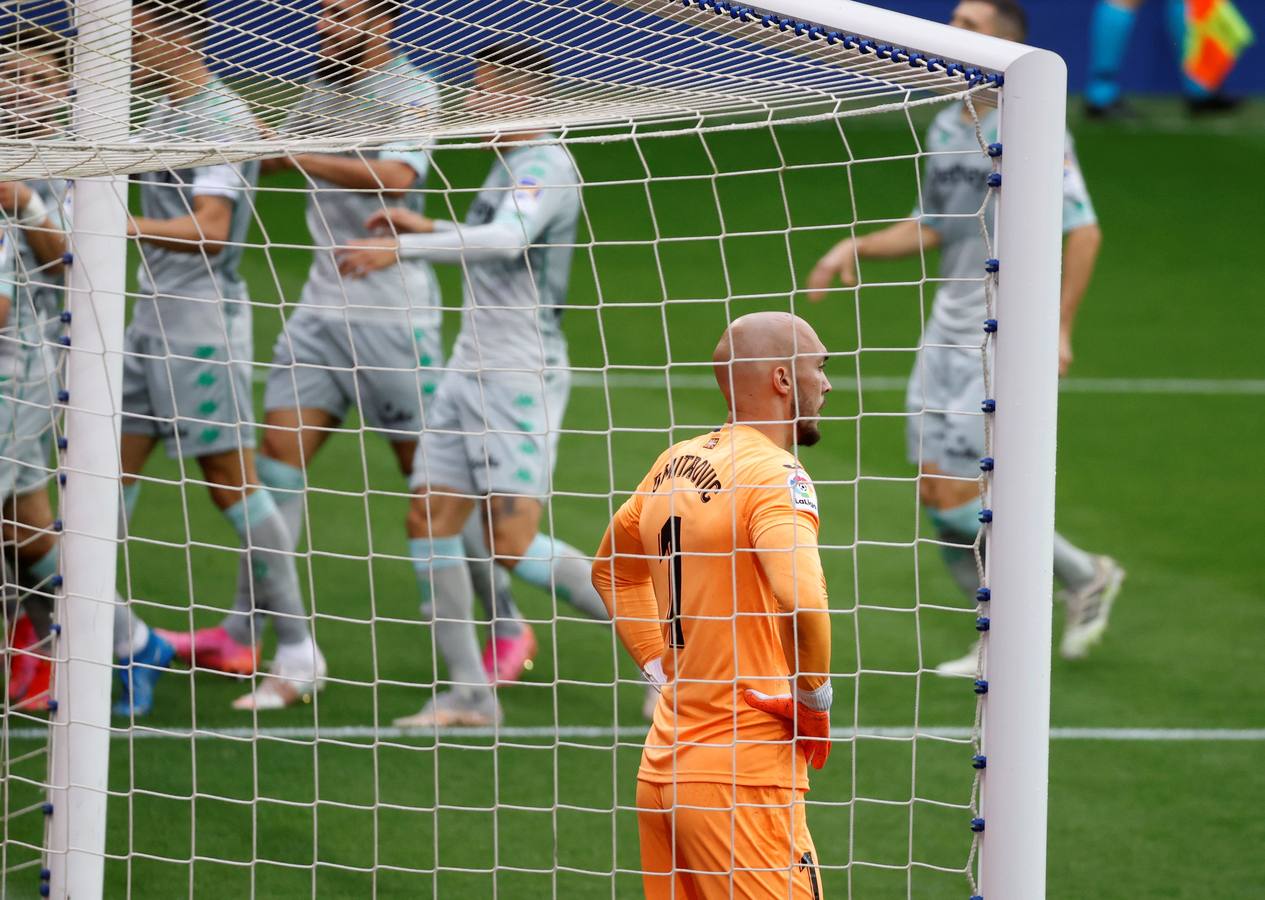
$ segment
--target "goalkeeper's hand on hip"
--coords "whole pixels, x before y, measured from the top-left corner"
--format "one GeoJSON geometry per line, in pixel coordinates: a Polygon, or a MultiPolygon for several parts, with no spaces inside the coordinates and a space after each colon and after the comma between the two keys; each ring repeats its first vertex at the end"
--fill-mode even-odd
{"type": "Polygon", "coordinates": [[[832,699],[832,690],[829,682],[812,692],[796,690],[795,694],[770,695],[751,689],[745,690],[743,694],[745,702],[752,707],[786,720],[794,730],[798,745],[805,755],[806,761],[815,769],[819,770],[825,765],[831,749],[829,711],[832,699]]]}

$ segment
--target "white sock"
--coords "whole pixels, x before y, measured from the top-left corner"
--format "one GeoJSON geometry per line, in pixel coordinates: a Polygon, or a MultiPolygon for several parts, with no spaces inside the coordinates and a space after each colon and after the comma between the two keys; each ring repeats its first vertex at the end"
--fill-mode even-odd
{"type": "Polygon", "coordinates": [[[569,544],[542,534],[537,534],[524,555],[513,570],[518,576],[567,602],[590,618],[607,621],[609,617],[604,603],[591,582],[591,561],[569,544]]]}
{"type": "Polygon", "coordinates": [[[1089,583],[1094,578],[1096,571],[1095,561],[1092,555],[1068,542],[1063,536],[1055,531],[1053,566],[1054,575],[1063,586],[1074,591],[1089,583]]]}

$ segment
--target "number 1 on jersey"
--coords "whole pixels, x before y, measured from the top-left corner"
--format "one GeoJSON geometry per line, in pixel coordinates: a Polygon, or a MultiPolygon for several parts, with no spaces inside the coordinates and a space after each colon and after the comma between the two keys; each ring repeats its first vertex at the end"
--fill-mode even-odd
{"type": "Polygon", "coordinates": [[[682,561],[680,549],[682,520],[680,516],[672,516],[665,521],[660,533],[659,550],[661,558],[671,556],[668,581],[670,604],[669,614],[671,631],[669,645],[674,648],[683,648],[685,644],[681,619],[682,561]]]}

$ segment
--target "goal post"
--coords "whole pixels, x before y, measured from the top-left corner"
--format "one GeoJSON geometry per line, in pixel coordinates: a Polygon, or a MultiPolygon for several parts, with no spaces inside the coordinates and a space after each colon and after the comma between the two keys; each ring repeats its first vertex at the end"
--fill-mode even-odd
{"type": "MultiPolygon", "coordinates": [[[[711,390],[709,344],[742,311],[773,306],[813,318],[836,336],[836,424],[846,448],[833,466],[804,455],[822,494],[848,500],[822,550],[856,646],[840,648],[834,738],[853,753],[846,787],[807,798],[848,825],[847,835],[814,832],[831,896],[866,896],[865,875],[901,873],[912,897],[921,874],[950,875],[984,900],[1045,897],[1057,361],[1066,71],[1057,54],[854,2],[774,0],[762,7],[708,0],[506,0],[381,0],[401,16],[389,45],[418,69],[369,99],[335,76],[319,83],[310,106],[292,114],[319,67],[311,13],[283,0],[209,1],[197,15],[215,49],[211,97],[180,127],[148,124],[155,91],[132,87],[132,0],[73,0],[70,115],[47,135],[0,135],[0,179],[75,179],[64,292],[69,327],[59,453],[61,580],[43,860],[54,898],[147,891],[130,866],[181,874],[181,884],[249,873],[244,890],[266,896],[277,873],[347,878],[345,891],[425,891],[478,894],[485,874],[505,897],[527,876],[564,897],[574,875],[610,880],[598,889],[622,897],[639,864],[627,841],[633,771],[624,764],[646,732],[624,712],[628,664],[611,634],[579,647],[576,613],[550,571],[528,618],[556,659],[538,661],[528,684],[501,692],[506,724],[448,731],[388,725],[401,696],[431,698],[445,681],[432,622],[415,617],[417,552],[399,526],[410,494],[381,438],[401,444],[389,421],[369,421],[361,385],[349,389],[362,411],[323,420],[331,449],[356,444],[339,463],[314,464],[268,496],[303,496],[297,542],[267,560],[293,559],[316,641],[331,655],[328,685],[285,710],[228,711],[224,673],[197,669],[164,676],[184,718],[111,719],[116,583],[162,626],[182,630],[216,621],[258,533],[246,512],[240,547],[206,498],[208,480],[189,459],[146,474],[147,504],[173,506],[119,535],[123,363],[164,358],[124,343],[128,302],[146,299],[130,276],[139,243],[128,235],[129,175],[160,174],[175,191],[193,169],[320,153],[359,162],[391,154],[426,172],[416,185],[351,190],[437,218],[460,220],[507,136],[538,131],[528,146],[562,150],[578,171],[578,226],[567,244],[578,303],[567,310],[573,357],[548,374],[589,391],[557,420],[517,430],[557,441],[578,472],[555,472],[540,528],[594,554],[602,525],[662,448],[712,421],[715,410],[685,392],[711,390]],[[918,553],[943,549],[939,540],[873,525],[875,510],[918,521],[918,471],[874,464],[895,454],[905,380],[885,359],[913,359],[925,346],[920,328],[941,279],[925,247],[917,274],[865,264],[848,305],[808,307],[804,276],[824,242],[909,220],[927,158],[965,152],[989,156],[992,174],[980,210],[958,217],[992,231],[977,275],[991,302],[977,351],[991,395],[979,398],[989,453],[980,475],[983,579],[975,608],[933,597],[918,553]],[[496,107],[471,79],[479,50],[512,40],[531,41],[556,63],[552,91],[496,107]],[[982,640],[980,679],[941,680],[927,654],[923,617],[982,640]],[[933,150],[922,138],[932,111],[965,104],[979,151],[933,150]],[[565,795],[560,758],[605,752],[601,766],[584,765],[581,788],[613,775],[609,795],[578,801],[565,795]],[[952,755],[964,797],[918,786],[925,743],[952,755]],[[875,786],[865,761],[877,746],[909,769],[908,798],[875,786]],[[178,809],[173,847],[142,839],[148,809],[178,809]],[[529,834],[549,821],[549,858],[518,858],[506,833],[529,834]],[[898,295],[904,335],[870,337],[877,304],[898,295]],[[132,792],[142,753],[156,771],[171,759],[191,770],[132,792]],[[366,856],[324,855],[329,835],[362,834],[375,845],[366,856]],[[439,831],[460,816],[489,856],[472,858],[439,831]],[[875,828],[903,847],[888,856],[858,833],[893,809],[909,819],[875,828]],[[520,797],[511,774],[543,764],[549,797],[520,797]],[[954,820],[951,852],[918,830],[935,815],[954,820]],[[570,862],[568,839],[610,843],[596,861],[570,862]],[[328,633],[364,649],[368,662],[339,666],[328,633]],[[868,684],[909,704],[876,722],[868,684]],[[471,767],[491,758],[491,794],[457,766],[461,751],[471,767]],[[976,703],[974,723],[930,716],[961,703],[976,703]],[[285,765],[311,776],[299,789],[270,783],[285,765]],[[111,750],[132,760],[128,783],[111,782],[111,750]],[[612,718],[599,724],[569,717],[568,700],[612,718]],[[268,847],[267,823],[285,818],[282,830],[295,846],[268,847]],[[390,845],[392,829],[432,829],[422,840],[390,845]],[[135,590],[161,581],[145,564],[164,572],[174,598],[135,590]],[[610,817],[600,828],[558,824],[575,814],[610,817]],[[896,123],[876,141],[864,131],[870,118],[896,123]],[[998,108],[997,136],[985,138],[980,119],[998,108]],[[864,494],[891,489],[905,492],[877,503],[864,494]],[[431,107],[409,94],[424,79],[431,107]]],[[[212,300],[255,315],[244,426],[256,420],[274,375],[308,367],[345,379],[365,367],[354,358],[296,364],[268,354],[301,303],[309,261],[348,250],[312,203],[348,190],[308,171],[250,189],[218,181],[212,189],[248,205],[252,224],[200,258],[239,253],[248,289],[212,300]]],[[[423,331],[451,333],[474,254],[458,243],[413,331],[418,405],[434,402],[423,331]]],[[[186,14],[185,0],[148,0],[157,18],[186,14]]],[[[432,548],[431,578],[448,561],[483,559],[432,548]]],[[[209,405],[186,440],[221,429],[209,405]]],[[[36,734],[28,714],[9,725],[19,744],[36,734]]],[[[515,202],[538,202],[530,181],[515,202]]],[[[166,351],[185,362],[201,349],[166,351]]],[[[262,669],[237,692],[266,682],[262,669]]]]}
{"type": "MultiPolygon", "coordinates": [[[[103,892],[110,749],[110,694],[113,683],[112,654],[120,492],[119,417],[122,383],[126,266],[127,176],[103,174],[79,180],[75,186],[73,222],[69,236],[66,309],[70,316],[66,357],[64,447],[59,446],[62,574],[61,629],[55,652],[56,705],[52,712],[47,868],[53,897],[100,897],[103,892]]],[[[128,140],[131,0],[78,0],[75,12],[77,37],[71,66],[75,96],[72,129],[82,140],[116,144],[128,140]]]]}

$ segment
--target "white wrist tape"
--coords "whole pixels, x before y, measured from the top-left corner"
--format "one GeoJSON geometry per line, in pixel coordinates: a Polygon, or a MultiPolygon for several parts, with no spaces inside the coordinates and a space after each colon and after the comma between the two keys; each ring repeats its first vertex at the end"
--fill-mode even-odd
{"type": "Polygon", "coordinates": [[[831,683],[828,679],[823,685],[813,691],[805,691],[796,687],[796,698],[797,702],[817,711],[830,710],[833,699],[833,691],[831,683]]]}
{"type": "Polygon", "coordinates": [[[653,686],[657,689],[661,688],[667,681],[666,675],[664,671],[661,658],[656,658],[646,664],[642,671],[643,677],[653,686]]]}

